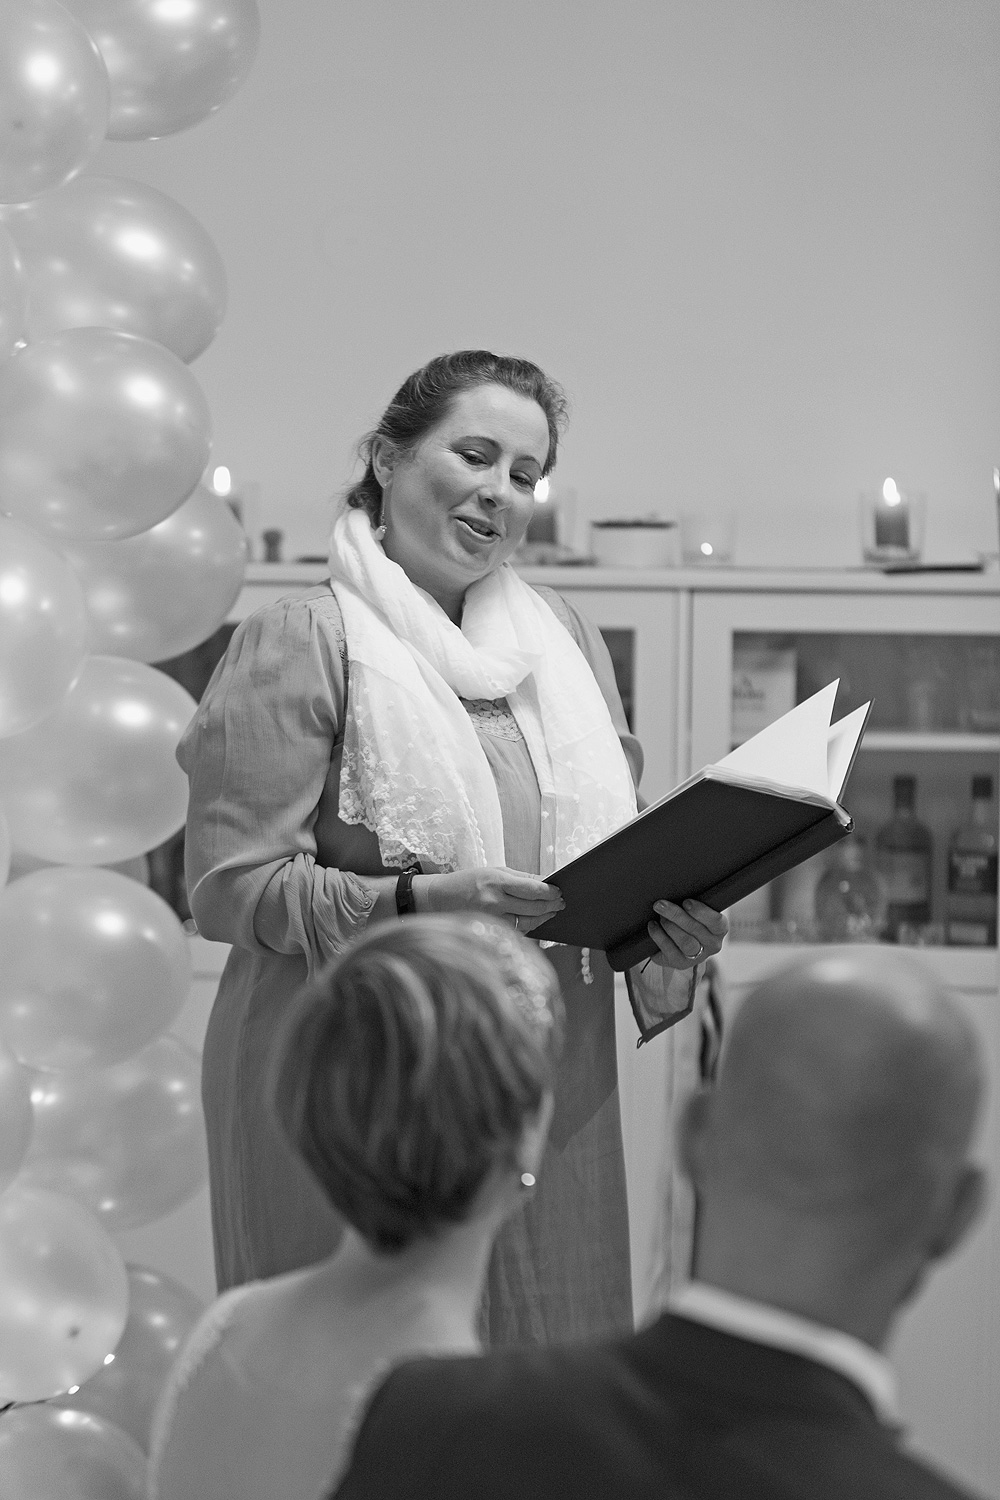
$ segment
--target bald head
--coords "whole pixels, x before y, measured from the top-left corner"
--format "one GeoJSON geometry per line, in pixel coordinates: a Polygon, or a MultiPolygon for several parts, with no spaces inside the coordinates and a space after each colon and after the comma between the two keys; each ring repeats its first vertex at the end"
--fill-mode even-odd
{"type": "Polygon", "coordinates": [[[928,1266],[955,1246],[975,1220],[984,1197],[984,1173],[967,1158],[984,1086],[978,1042],[963,1014],[927,969],[899,953],[860,946],[807,958],[757,986],[738,1010],[727,1041],[717,1086],[691,1099],[680,1128],[682,1156],[700,1197],[696,1276],[738,1294],[787,1309],[882,1346],[897,1311],[917,1289],[928,1266]]]}
{"type": "Polygon", "coordinates": [[[728,1043],[714,1107],[717,1171],[774,1202],[812,1213],[867,1213],[883,1218],[907,1217],[926,1196],[939,1172],[965,1159],[982,1093],[982,1073],[976,1037],[961,1011],[925,967],[901,955],[866,946],[808,958],[757,986],[737,1013],[728,1043]]]}

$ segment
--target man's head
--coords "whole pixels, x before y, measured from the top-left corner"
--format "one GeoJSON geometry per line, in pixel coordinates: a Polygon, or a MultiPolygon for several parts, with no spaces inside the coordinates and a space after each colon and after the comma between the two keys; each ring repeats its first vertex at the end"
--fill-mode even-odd
{"type": "Polygon", "coordinates": [[[853,1333],[880,1347],[897,1310],[915,1289],[930,1263],[956,1246],[974,1220],[984,1196],[983,1173],[967,1157],[984,1086],[979,1049],[969,1022],[928,971],[910,959],[875,948],[855,948],[806,959],[756,987],[735,1015],[716,1089],[697,1095],[687,1110],[681,1134],[684,1163],[700,1197],[696,1274],[702,1279],[853,1333]]]}

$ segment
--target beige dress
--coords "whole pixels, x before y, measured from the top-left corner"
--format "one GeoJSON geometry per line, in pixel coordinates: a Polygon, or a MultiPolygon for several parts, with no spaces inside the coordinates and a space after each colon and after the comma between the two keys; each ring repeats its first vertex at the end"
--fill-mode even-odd
{"type": "MultiPolygon", "coordinates": [[[[313,1263],[336,1248],[339,1219],[308,1172],[281,1140],[265,1106],[265,1081],[273,1032],[286,1000],[312,972],[339,954],[365,927],[376,893],[370,879],[387,874],[374,833],[339,820],[338,795],[346,701],[346,658],[340,609],[328,584],[258,610],[238,627],[177,753],[191,783],[186,848],[189,900],[202,935],[232,945],[208,1028],[203,1061],[203,1095],[208,1130],[214,1243],[219,1290],[313,1263]]],[[[490,1267],[482,1333],[489,1343],[539,1343],[626,1330],[632,1321],[625,1177],[617,1089],[613,976],[601,952],[591,952],[589,975],[578,948],[553,946],[545,950],[560,974],[568,1015],[549,1146],[534,1196],[501,1233],[490,1267]]],[[[503,701],[466,704],[495,779],[503,818],[507,864],[538,874],[540,797],[532,762],[518,726],[503,701]]],[[[598,631],[559,596],[540,591],[575,637],[604,693],[637,783],[642,753],[627,728],[607,649],[598,631]]],[[[684,1015],[694,992],[693,976],[649,967],[646,979],[662,1008],[684,1015]]]]}

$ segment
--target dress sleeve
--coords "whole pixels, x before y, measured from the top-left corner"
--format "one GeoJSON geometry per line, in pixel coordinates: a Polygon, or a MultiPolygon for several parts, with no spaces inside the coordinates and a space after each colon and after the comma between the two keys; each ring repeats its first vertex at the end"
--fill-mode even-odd
{"type": "MultiPolygon", "coordinates": [[[[624,976],[631,1008],[640,1033],[639,1046],[691,1013],[704,965],[689,971],[671,970],[650,960],[626,971],[624,976]]],[[[646,805],[638,788],[643,767],[643,753],[639,741],[629,730],[617,685],[610,654],[599,629],[563,597],[547,589],[540,591],[570,630],[592,669],[607,704],[631,770],[640,810],[646,805]]]]}
{"type": "Polygon", "coordinates": [[[257,611],[239,626],[178,749],[178,759],[190,782],[185,854],[190,905],[200,932],[208,939],[286,954],[305,953],[311,969],[337,954],[364,928],[376,898],[375,886],[353,873],[316,864],[315,820],[345,706],[344,672],[334,635],[308,600],[287,599],[257,611]]]}

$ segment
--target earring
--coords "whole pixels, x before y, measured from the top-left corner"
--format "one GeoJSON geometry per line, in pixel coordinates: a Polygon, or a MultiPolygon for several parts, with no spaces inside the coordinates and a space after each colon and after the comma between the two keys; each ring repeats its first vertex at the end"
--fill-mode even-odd
{"type": "Polygon", "coordinates": [[[374,531],[374,538],[377,542],[381,542],[384,538],[387,529],[385,524],[381,523],[374,531]]]}
{"type": "Polygon", "coordinates": [[[520,1182],[525,1191],[530,1191],[536,1186],[536,1177],[531,1173],[526,1171],[520,1174],[520,1182]]]}

